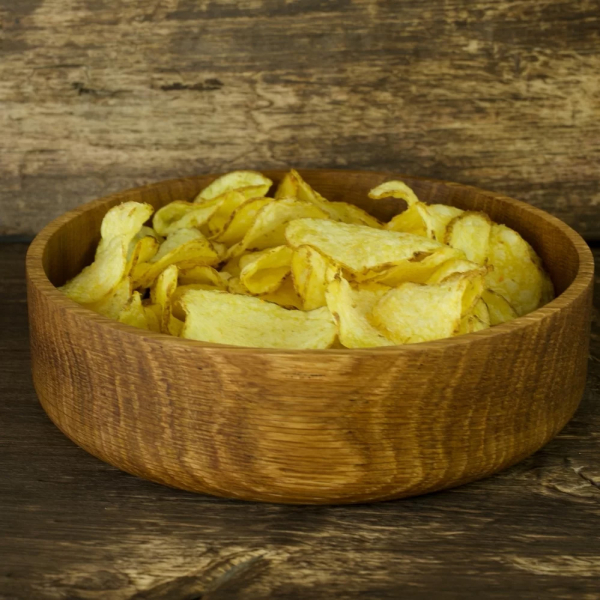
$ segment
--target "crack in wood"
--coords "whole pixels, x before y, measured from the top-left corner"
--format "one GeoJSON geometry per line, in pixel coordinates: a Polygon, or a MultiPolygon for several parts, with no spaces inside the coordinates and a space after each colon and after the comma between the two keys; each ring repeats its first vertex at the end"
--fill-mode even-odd
{"type": "Polygon", "coordinates": [[[174,82],[176,83],[162,85],[160,89],[164,91],[196,91],[203,92],[220,90],[224,84],[219,79],[211,78],[195,84],[184,84],[180,82],[174,82]]]}

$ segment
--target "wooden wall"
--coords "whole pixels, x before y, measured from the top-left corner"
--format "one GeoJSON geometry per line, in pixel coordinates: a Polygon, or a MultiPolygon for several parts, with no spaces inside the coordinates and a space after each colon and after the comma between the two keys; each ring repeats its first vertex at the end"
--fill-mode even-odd
{"type": "Polygon", "coordinates": [[[520,198],[553,212],[590,238],[600,238],[600,1],[594,0],[137,0],[0,0],[0,235],[32,235],[59,213],[97,196],[164,178],[245,167],[324,167],[384,169],[475,184],[520,198]]]}

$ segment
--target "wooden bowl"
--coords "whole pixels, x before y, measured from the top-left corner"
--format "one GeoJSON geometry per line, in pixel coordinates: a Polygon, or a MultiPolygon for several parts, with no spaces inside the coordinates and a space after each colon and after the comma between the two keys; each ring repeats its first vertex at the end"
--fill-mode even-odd
{"type": "MultiPolygon", "coordinates": [[[[142,331],[108,319],[76,304],[55,289],[92,260],[103,215],[113,206],[127,200],[147,202],[157,208],[173,200],[190,200],[216,176],[210,175],[163,182],[109,196],[69,212],[46,227],[33,242],[27,255],[27,271],[33,378],[42,405],[57,427],[88,452],[130,473],[171,486],[225,497],[289,503],[350,503],[398,498],[451,487],[489,475],[523,459],[547,443],[569,421],[582,396],[586,378],[594,260],[586,244],[573,230],[555,218],[522,202],[467,186],[388,173],[316,170],[301,173],[326,198],[352,202],[387,220],[401,209],[401,200],[370,202],[367,191],[385,180],[399,177],[413,187],[421,200],[486,211],[494,220],[519,230],[542,257],[560,296],[542,309],[501,326],[455,338],[398,347],[354,350],[266,350],[210,344],[142,331]]],[[[267,175],[277,183],[284,171],[267,171],[267,175]]]]}

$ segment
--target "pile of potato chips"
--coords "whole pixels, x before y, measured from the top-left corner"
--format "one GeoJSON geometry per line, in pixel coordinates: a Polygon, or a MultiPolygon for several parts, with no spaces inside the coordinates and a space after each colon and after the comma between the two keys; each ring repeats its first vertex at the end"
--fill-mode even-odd
{"type": "Polygon", "coordinates": [[[388,346],[438,339],[481,330],[531,312],[554,298],[553,286],[531,246],[515,230],[492,222],[486,214],[461,210],[451,206],[421,203],[411,189],[400,181],[388,181],[368,193],[374,201],[391,196],[405,200],[408,208],[385,225],[353,204],[327,201],[293,170],[284,177],[273,197],[266,196],[273,182],[256,171],[234,171],[215,180],[192,201],[174,201],[158,210],[148,225],[154,209],[148,204],[126,202],[111,209],[104,218],[94,262],[61,288],[68,297],[104,315],[136,327],[202,341],[252,347],[310,349],[388,346]]]}

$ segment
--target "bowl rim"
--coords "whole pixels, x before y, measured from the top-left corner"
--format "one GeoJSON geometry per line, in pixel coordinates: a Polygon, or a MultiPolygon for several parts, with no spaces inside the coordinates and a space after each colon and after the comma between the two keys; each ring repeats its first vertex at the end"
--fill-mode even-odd
{"type": "MultiPolygon", "coordinates": [[[[431,350],[443,350],[510,334],[550,318],[572,304],[593,284],[594,260],[590,248],[581,236],[567,224],[543,210],[529,204],[501,194],[484,190],[474,186],[441,180],[385,171],[330,169],[318,169],[299,169],[303,173],[367,173],[384,177],[403,178],[471,190],[492,200],[500,200],[526,212],[535,218],[542,219],[561,231],[573,245],[578,255],[579,263],[576,277],[565,291],[546,305],[516,319],[484,330],[438,340],[393,346],[350,349],[346,348],[312,349],[261,348],[205,342],[172,336],[168,334],[152,332],[121,323],[82,306],[62,293],[49,280],[43,266],[43,256],[49,240],[64,224],[81,214],[110,202],[131,192],[141,192],[161,185],[187,181],[196,181],[203,177],[218,177],[221,173],[168,179],[133,188],[129,188],[83,204],[54,219],[39,232],[29,246],[26,257],[26,271],[28,283],[32,285],[51,302],[63,309],[121,333],[180,347],[184,350],[209,349],[239,353],[312,355],[351,354],[400,354],[431,350]]],[[[285,169],[265,169],[264,171],[280,171],[285,173],[285,169]]]]}

